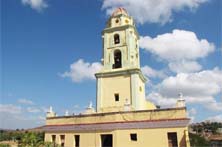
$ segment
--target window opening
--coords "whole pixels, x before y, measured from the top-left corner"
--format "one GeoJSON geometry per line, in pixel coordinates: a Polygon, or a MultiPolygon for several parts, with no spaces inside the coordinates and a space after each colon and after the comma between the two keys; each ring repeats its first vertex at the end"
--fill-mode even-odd
{"type": "Polygon", "coordinates": [[[106,135],[101,135],[101,147],[113,147],[113,138],[112,134],[104,134],[106,135]]]}
{"type": "Polygon", "coordinates": [[[75,138],[75,147],[79,147],[80,143],[80,135],[76,135],[74,136],[75,138]]]}
{"type": "Polygon", "coordinates": [[[113,95],[115,95],[115,101],[119,101],[119,94],[117,93],[113,95]]]}
{"type": "Polygon", "coordinates": [[[135,133],[131,134],[130,135],[131,141],[137,141],[137,134],[135,133]]]}
{"type": "Polygon", "coordinates": [[[168,136],[168,146],[171,147],[178,147],[177,137],[177,133],[175,132],[171,132],[167,134],[168,136]]]}
{"type": "Polygon", "coordinates": [[[65,135],[61,135],[60,137],[61,143],[61,147],[64,147],[65,145],[65,135]]]}
{"type": "Polygon", "coordinates": [[[114,42],[115,44],[119,44],[120,43],[120,39],[119,34],[115,34],[114,37],[114,42]]]}
{"type": "Polygon", "coordinates": [[[122,64],[121,57],[122,59],[121,55],[121,51],[120,50],[116,50],[114,53],[114,62],[113,66],[114,70],[116,68],[121,68],[122,66],[122,64]]]}

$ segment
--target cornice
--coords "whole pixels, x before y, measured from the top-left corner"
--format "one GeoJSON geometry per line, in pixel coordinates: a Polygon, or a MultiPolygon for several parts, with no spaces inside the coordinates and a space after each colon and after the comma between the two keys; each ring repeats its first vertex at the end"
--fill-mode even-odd
{"type": "Polygon", "coordinates": [[[98,73],[95,74],[96,78],[107,77],[115,76],[124,75],[135,74],[139,74],[139,76],[144,83],[147,81],[147,80],[143,74],[142,73],[140,69],[138,68],[134,68],[130,69],[114,69],[111,71],[102,71],[98,73]]]}

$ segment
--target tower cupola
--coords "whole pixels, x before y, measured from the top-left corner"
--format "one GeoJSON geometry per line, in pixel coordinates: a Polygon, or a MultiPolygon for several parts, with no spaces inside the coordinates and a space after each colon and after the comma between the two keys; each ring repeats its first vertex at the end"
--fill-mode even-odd
{"type": "Polygon", "coordinates": [[[127,11],[123,8],[117,8],[112,14],[108,20],[107,23],[106,28],[121,27],[119,26],[131,25],[135,26],[133,18],[130,16],[129,15],[127,11]]]}
{"type": "Polygon", "coordinates": [[[112,13],[112,17],[115,17],[119,15],[123,15],[128,16],[128,12],[123,8],[119,7],[121,8],[118,8],[112,13]]]}

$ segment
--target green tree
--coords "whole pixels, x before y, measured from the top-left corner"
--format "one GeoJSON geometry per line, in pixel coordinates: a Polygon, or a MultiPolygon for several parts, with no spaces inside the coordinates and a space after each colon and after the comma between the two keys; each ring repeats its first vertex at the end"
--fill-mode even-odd
{"type": "Polygon", "coordinates": [[[0,144],[0,147],[11,147],[7,144],[0,144]]]}
{"type": "Polygon", "coordinates": [[[43,146],[41,147],[62,147],[60,145],[50,142],[45,142],[43,146]]]}
{"type": "Polygon", "coordinates": [[[192,147],[209,147],[210,143],[209,141],[205,140],[205,138],[195,134],[191,134],[191,132],[189,135],[190,139],[190,143],[192,147]]]}
{"type": "Polygon", "coordinates": [[[19,146],[22,147],[38,147],[42,145],[44,145],[44,133],[27,132],[26,132],[25,132],[21,139],[20,143],[19,141],[19,146]]]}

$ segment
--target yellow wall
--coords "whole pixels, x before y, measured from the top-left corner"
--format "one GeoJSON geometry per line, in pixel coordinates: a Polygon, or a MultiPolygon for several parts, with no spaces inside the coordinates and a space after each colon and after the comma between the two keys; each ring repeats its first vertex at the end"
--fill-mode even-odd
{"type": "Polygon", "coordinates": [[[150,120],[169,119],[187,118],[186,113],[186,109],[184,108],[176,108],[174,109],[159,110],[147,111],[133,111],[127,112],[107,113],[98,113],[90,115],[79,115],[75,116],[61,117],[47,118],[46,121],[46,125],[50,125],[69,124],[78,124],[95,123],[114,122],[129,121],[133,121],[150,120]]]}
{"type": "Polygon", "coordinates": [[[187,127],[184,127],[180,128],[169,128],[149,129],[142,129],[122,130],[116,130],[104,132],[105,131],[87,132],[79,132],[61,133],[63,132],[57,133],[46,133],[45,137],[45,141],[51,141],[51,135],[56,135],[56,142],[60,144],[60,135],[65,135],[65,147],[74,147],[74,135],[80,135],[80,147],[99,147],[101,146],[100,135],[103,134],[112,134],[113,136],[113,147],[149,147],[147,146],[154,147],[168,147],[168,142],[167,133],[170,132],[177,132],[178,146],[179,147],[189,147],[189,143],[186,143],[186,133],[187,127]],[[130,136],[131,133],[136,133],[137,135],[137,141],[131,141],[130,136]]]}
{"type": "Polygon", "coordinates": [[[130,110],[151,110],[156,109],[156,107],[153,103],[149,102],[145,99],[145,79],[143,79],[143,75],[139,69],[131,69],[127,72],[122,69],[118,69],[118,71],[112,72],[101,72],[99,76],[97,74],[97,112],[114,112],[123,111],[124,109],[124,105],[126,104],[126,100],[127,98],[129,105],[130,103],[130,110]],[[115,94],[119,94],[119,101],[115,101],[115,94]],[[134,72],[137,71],[137,73],[131,73],[129,72],[134,72]]]}
{"type": "Polygon", "coordinates": [[[118,76],[114,77],[108,77],[102,78],[102,83],[101,81],[102,87],[101,85],[102,91],[102,95],[100,96],[104,99],[102,99],[101,107],[105,108],[108,107],[114,107],[123,106],[125,102],[125,100],[127,97],[130,101],[131,97],[130,90],[130,76],[118,76]],[[114,94],[117,93],[119,94],[119,101],[115,101],[115,99],[114,94]]]}

